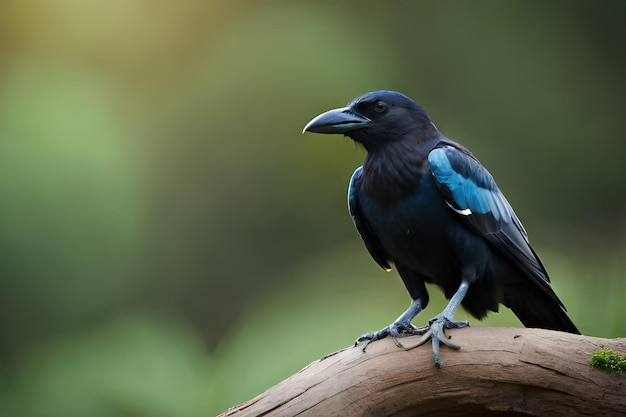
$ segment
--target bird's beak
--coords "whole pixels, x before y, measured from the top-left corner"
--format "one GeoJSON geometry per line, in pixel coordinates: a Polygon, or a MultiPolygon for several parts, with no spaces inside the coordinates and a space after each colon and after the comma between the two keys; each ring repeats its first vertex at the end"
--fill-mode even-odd
{"type": "Polygon", "coordinates": [[[328,111],[319,115],[313,119],[304,127],[303,132],[309,132],[331,134],[342,133],[367,126],[371,123],[370,119],[355,112],[350,107],[344,107],[328,111]]]}

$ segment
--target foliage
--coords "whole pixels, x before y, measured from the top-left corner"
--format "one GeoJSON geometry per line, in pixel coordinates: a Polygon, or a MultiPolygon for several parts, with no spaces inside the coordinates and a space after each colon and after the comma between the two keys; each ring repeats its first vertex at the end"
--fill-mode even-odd
{"type": "Polygon", "coordinates": [[[596,368],[604,370],[609,373],[621,375],[626,369],[626,354],[618,354],[609,349],[601,349],[595,352],[594,352],[590,361],[590,366],[596,368]]]}

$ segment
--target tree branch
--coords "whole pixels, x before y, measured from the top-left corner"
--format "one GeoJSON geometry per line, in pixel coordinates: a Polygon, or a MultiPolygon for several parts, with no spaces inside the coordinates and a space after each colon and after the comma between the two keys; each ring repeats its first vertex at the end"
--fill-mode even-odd
{"type": "MultiPolygon", "coordinates": [[[[446,331],[453,341],[461,346],[461,350],[454,351],[443,346],[441,353],[443,368],[434,366],[430,343],[411,350],[398,349],[390,338],[371,343],[364,354],[360,348],[348,348],[319,359],[257,397],[226,411],[220,417],[285,416],[522,416],[611,416],[626,415],[626,376],[613,375],[588,366],[593,352],[603,347],[626,354],[626,339],[604,339],[538,329],[476,327],[446,331]]],[[[403,346],[417,345],[419,337],[402,339],[403,346]]]]}

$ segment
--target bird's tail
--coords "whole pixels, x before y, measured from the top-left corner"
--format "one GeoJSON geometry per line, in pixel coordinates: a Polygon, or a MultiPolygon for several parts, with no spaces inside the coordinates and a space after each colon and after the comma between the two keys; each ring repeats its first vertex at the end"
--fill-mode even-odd
{"type": "Polygon", "coordinates": [[[514,313],[520,320],[525,327],[547,329],[567,332],[575,334],[580,334],[580,332],[568,316],[565,309],[558,298],[551,290],[547,291],[543,288],[521,288],[517,287],[518,292],[505,303],[514,313]]]}

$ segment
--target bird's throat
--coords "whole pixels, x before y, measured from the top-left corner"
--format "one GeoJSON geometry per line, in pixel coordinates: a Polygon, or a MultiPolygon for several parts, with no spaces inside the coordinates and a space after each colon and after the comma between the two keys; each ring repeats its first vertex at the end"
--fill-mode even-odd
{"type": "Polygon", "coordinates": [[[418,191],[423,175],[430,175],[428,169],[427,154],[418,151],[417,147],[399,143],[394,146],[387,146],[374,152],[369,152],[363,164],[362,183],[363,191],[372,201],[381,206],[388,206],[393,205],[418,191]]]}

